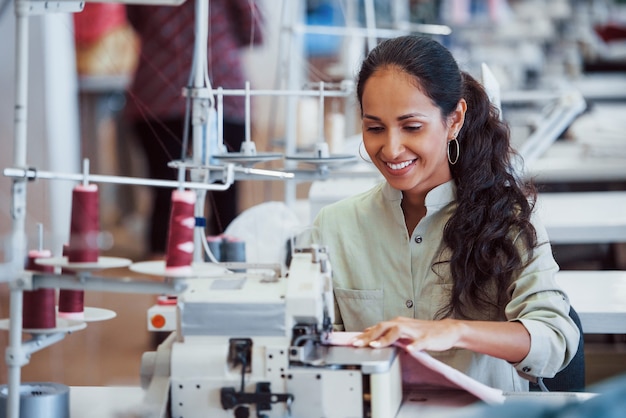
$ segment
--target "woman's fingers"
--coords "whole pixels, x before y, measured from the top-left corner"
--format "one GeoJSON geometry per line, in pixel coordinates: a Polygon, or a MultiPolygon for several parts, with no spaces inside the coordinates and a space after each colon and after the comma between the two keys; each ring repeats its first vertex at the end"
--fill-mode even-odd
{"type": "Polygon", "coordinates": [[[382,322],[374,326],[368,328],[354,340],[353,345],[359,347],[368,346],[376,348],[383,347],[391,345],[402,336],[402,321],[396,319],[396,320],[382,322]]]}
{"type": "Polygon", "coordinates": [[[368,328],[361,334],[356,337],[352,344],[353,346],[360,347],[369,346],[374,348],[385,347],[392,345],[400,340],[404,340],[409,349],[419,351],[424,350],[443,351],[454,347],[458,339],[459,332],[457,325],[457,321],[450,320],[434,321],[425,321],[408,318],[400,317],[389,321],[385,321],[368,328]]]}
{"type": "Polygon", "coordinates": [[[401,332],[400,328],[397,324],[393,324],[393,325],[389,327],[379,336],[375,339],[369,342],[369,346],[375,348],[390,346],[400,338],[401,332]]]}

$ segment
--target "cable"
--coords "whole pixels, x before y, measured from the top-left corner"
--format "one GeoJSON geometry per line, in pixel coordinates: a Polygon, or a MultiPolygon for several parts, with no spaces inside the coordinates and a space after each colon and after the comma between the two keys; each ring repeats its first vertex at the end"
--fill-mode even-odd
{"type": "Polygon", "coordinates": [[[238,354],[238,357],[241,363],[241,385],[240,392],[243,393],[245,392],[245,374],[247,366],[247,361],[246,356],[244,352],[240,351],[238,354]]]}
{"type": "Polygon", "coordinates": [[[298,347],[299,345],[300,347],[302,342],[311,341],[316,342],[318,339],[317,335],[313,334],[304,334],[295,338],[293,342],[293,346],[298,347]]]}
{"type": "MultiPolygon", "coordinates": [[[[206,230],[201,228],[196,228],[199,235],[200,233],[200,240],[202,243],[203,248],[205,253],[208,257],[211,262],[218,264],[221,262],[216,259],[209,246],[206,237],[206,230]]],[[[200,213],[204,213],[204,204],[206,195],[206,191],[198,191],[198,200],[197,198],[198,212],[200,213]]]]}

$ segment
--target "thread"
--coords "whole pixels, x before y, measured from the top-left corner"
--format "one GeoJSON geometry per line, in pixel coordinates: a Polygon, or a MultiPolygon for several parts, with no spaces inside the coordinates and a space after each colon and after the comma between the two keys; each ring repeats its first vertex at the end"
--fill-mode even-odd
{"type": "MultiPolygon", "coordinates": [[[[51,329],[56,327],[56,294],[55,289],[49,289],[43,288],[30,291],[23,291],[22,325],[24,329],[51,329]]],[[[50,258],[52,255],[49,250],[29,250],[28,257],[25,269],[31,271],[49,273],[54,273],[54,266],[45,266],[37,264],[35,260],[41,258],[50,258]]]]}
{"type": "Polygon", "coordinates": [[[87,185],[78,185],[73,189],[71,215],[70,238],[68,254],[68,262],[97,262],[99,254],[98,236],[99,234],[99,199],[98,186],[94,184],[87,185]]]}
{"type": "MultiPolygon", "coordinates": [[[[84,290],[79,290],[61,289],[59,292],[59,301],[58,316],[68,319],[84,319],[84,290]]],[[[68,255],[70,251],[69,249],[69,245],[64,245],[63,250],[63,255],[68,255]]],[[[61,273],[68,274],[73,274],[75,273],[71,270],[63,268],[61,273]]]]}
{"type": "Polygon", "coordinates": [[[194,210],[196,198],[195,191],[174,190],[172,193],[171,207],[166,255],[166,273],[187,274],[192,272],[191,264],[193,259],[194,246],[193,237],[195,223],[194,210]]]}

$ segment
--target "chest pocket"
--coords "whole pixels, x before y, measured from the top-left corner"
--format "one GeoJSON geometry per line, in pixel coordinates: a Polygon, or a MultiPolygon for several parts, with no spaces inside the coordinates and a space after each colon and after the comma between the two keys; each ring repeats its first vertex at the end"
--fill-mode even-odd
{"type": "Polygon", "coordinates": [[[343,322],[346,331],[352,332],[357,331],[361,331],[370,326],[377,324],[383,320],[383,289],[369,290],[359,290],[335,288],[334,293],[335,297],[343,322]]]}

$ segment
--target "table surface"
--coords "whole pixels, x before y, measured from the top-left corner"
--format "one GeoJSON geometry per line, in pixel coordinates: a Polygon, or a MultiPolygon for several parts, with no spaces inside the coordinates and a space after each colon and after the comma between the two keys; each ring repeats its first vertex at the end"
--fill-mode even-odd
{"type": "MultiPolygon", "coordinates": [[[[70,388],[70,417],[106,418],[142,416],[137,414],[144,393],[141,388],[132,386],[104,387],[75,386],[70,388]]],[[[474,408],[482,406],[471,395],[461,391],[440,390],[432,391],[419,392],[405,400],[398,413],[396,418],[406,418],[420,416],[421,418],[462,417],[474,412],[474,408]]],[[[535,400],[561,404],[583,401],[595,395],[590,393],[555,393],[528,392],[505,394],[507,401],[520,399],[529,400],[535,400]]]]}
{"type": "Polygon", "coordinates": [[[529,164],[528,171],[528,176],[539,182],[548,183],[578,183],[601,182],[621,182],[626,181],[626,158],[623,151],[618,148],[613,148],[614,154],[609,154],[610,151],[603,155],[604,150],[589,151],[586,144],[576,143],[554,143],[546,154],[529,164]]]}
{"type": "MultiPolygon", "coordinates": [[[[537,159],[528,164],[528,174],[540,182],[561,183],[614,182],[626,182],[626,137],[623,133],[626,128],[626,120],[623,116],[626,111],[626,89],[617,90],[623,98],[620,102],[598,103],[588,107],[587,111],[576,119],[568,129],[566,138],[556,141],[537,159]]],[[[610,91],[612,84],[599,79],[610,91]]],[[[626,74],[621,77],[621,86],[626,85],[626,74]]]]}
{"type": "Polygon", "coordinates": [[[580,316],[584,334],[626,334],[626,271],[603,270],[601,271],[559,271],[556,276],[557,283],[563,288],[570,298],[570,302],[580,316]]]}
{"type": "Polygon", "coordinates": [[[537,208],[540,217],[547,230],[551,242],[556,244],[569,243],[603,243],[626,242],[626,191],[607,191],[603,192],[576,192],[554,193],[540,193],[538,197],[537,208]]]}

